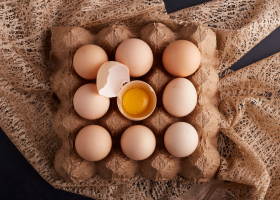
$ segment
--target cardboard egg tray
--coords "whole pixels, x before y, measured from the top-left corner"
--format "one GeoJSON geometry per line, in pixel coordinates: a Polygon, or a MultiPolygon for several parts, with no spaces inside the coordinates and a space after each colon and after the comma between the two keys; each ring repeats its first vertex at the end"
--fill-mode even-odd
{"type": "Polygon", "coordinates": [[[139,173],[145,178],[156,181],[172,179],[178,174],[191,181],[203,182],[211,180],[214,176],[220,164],[219,154],[216,148],[216,137],[219,127],[220,118],[217,106],[219,101],[218,84],[219,79],[216,69],[218,65],[216,35],[212,30],[198,23],[190,23],[175,31],[160,23],[151,23],[131,31],[126,26],[116,25],[111,25],[100,30],[95,34],[85,29],[78,27],[52,27],[52,47],[50,58],[52,62],[53,72],[51,78],[52,98],[56,100],[56,112],[53,122],[54,130],[61,140],[61,146],[57,153],[54,161],[55,169],[66,181],[77,183],[91,178],[95,174],[99,174],[102,178],[113,181],[124,181],[139,173]],[[107,53],[110,60],[114,60],[115,50],[122,41],[134,37],[144,40],[152,49],[154,56],[154,62],[150,71],[142,77],[131,79],[144,81],[152,86],[156,93],[158,101],[156,109],[151,116],[144,120],[137,122],[126,119],[118,110],[116,98],[110,99],[110,107],[108,111],[102,118],[95,120],[85,120],[75,112],[73,105],[73,96],[77,89],[82,85],[93,81],[83,79],[77,75],[73,67],[72,60],[77,49],[86,44],[95,44],[101,46],[107,53]],[[188,40],[194,43],[199,49],[201,53],[201,63],[198,70],[192,75],[187,77],[194,85],[198,94],[198,102],[193,112],[184,118],[173,117],[165,111],[162,102],[162,95],[165,87],[174,77],[167,72],[162,65],[161,56],[166,46],[173,41],[180,39],[188,40]],[[74,144],[77,133],[84,127],[91,124],[97,124],[107,129],[112,137],[113,144],[112,149],[108,156],[99,162],[92,162],[84,160],[77,154],[74,144]],[[156,149],[150,157],[142,161],[134,161],[124,155],[120,147],[120,138],[125,129],[136,124],[143,124],[152,130],[156,137],[156,149]],[[184,121],[193,125],[197,130],[199,137],[199,145],[193,154],[184,158],[177,158],[169,154],[165,148],[163,140],[166,129],[172,124],[179,121],[184,121]]]}

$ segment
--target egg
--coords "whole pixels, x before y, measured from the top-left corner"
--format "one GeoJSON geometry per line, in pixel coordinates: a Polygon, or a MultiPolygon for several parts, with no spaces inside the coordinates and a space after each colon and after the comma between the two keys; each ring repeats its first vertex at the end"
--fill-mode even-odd
{"type": "Polygon", "coordinates": [[[156,145],[156,139],[152,131],[148,128],[142,125],[134,125],[125,130],[121,138],[121,148],[123,152],[125,155],[133,160],[143,160],[147,158],[154,152],[156,145]]]}
{"type": "Polygon", "coordinates": [[[157,98],[155,92],[151,86],[147,83],[146,83],[142,81],[136,80],[128,83],[122,87],[117,98],[117,104],[120,111],[125,117],[131,120],[136,121],[144,120],[152,114],[156,107],[157,102],[157,98]]]}
{"type": "Polygon", "coordinates": [[[164,144],[166,148],[169,153],[176,157],[184,157],[188,156],[194,152],[197,147],[198,143],[198,135],[196,130],[191,124],[184,122],[179,122],[172,124],[166,131],[166,132],[164,136],[164,144]]]}
{"type": "Polygon", "coordinates": [[[90,44],[83,46],[77,50],[73,58],[73,64],[74,68],[78,75],[85,79],[96,79],[97,73],[100,66],[104,63],[108,61],[108,57],[105,51],[100,47],[96,45],[90,44]]]}
{"type": "Polygon", "coordinates": [[[101,66],[98,71],[97,76],[96,82],[98,91],[99,94],[109,98],[112,97],[117,97],[120,90],[124,84],[130,81],[129,71],[128,67],[124,65],[121,63],[113,61],[108,61],[101,65],[101,66]]]}
{"type": "Polygon", "coordinates": [[[150,99],[148,94],[145,90],[136,87],[129,90],[125,93],[123,98],[123,102],[122,104],[125,111],[130,114],[135,116],[136,115],[143,113],[147,108],[150,102],[149,103],[149,99],[150,99]]]}
{"type": "Polygon", "coordinates": [[[168,83],[168,84],[164,90],[162,99],[163,101],[163,105],[167,112],[172,115],[176,117],[182,117],[187,115],[192,112],[196,105],[197,101],[197,94],[196,90],[194,86],[188,79],[184,78],[176,78],[168,83]]]}
{"type": "Polygon", "coordinates": [[[108,131],[104,128],[98,125],[89,125],[80,130],[75,140],[75,147],[78,154],[84,159],[90,161],[98,161],[106,157],[109,153],[111,149],[112,145],[112,140],[110,135],[108,131]]]}
{"type": "Polygon", "coordinates": [[[118,47],[115,54],[115,60],[118,62],[122,63],[128,67],[129,68],[130,76],[133,77],[139,77],[144,75],[151,69],[153,62],[153,54],[151,49],[147,43],[142,40],[135,38],[130,38],[132,39],[127,39],[122,42],[118,47]]]}
{"type": "Polygon", "coordinates": [[[103,116],[108,110],[110,105],[110,101],[109,98],[99,95],[96,84],[92,83],[90,83],[82,86],[76,91],[74,95],[73,102],[74,108],[78,114],[82,117],[86,119],[92,120],[97,119],[103,116]]]}
{"type": "Polygon", "coordinates": [[[98,71],[96,80],[98,92],[102,96],[110,98],[113,97],[117,97],[117,102],[118,108],[123,115],[127,118],[131,120],[137,121],[142,120],[150,116],[153,112],[156,106],[157,98],[154,90],[149,84],[142,81],[136,80],[130,82],[129,70],[127,66],[121,63],[114,61],[108,61],[101,66],[98,71]]]}
{"type": "Polygon", "coordinates": [[[162,60],[164,67],[171,75],[179,77],[185,77],[190,75],[194,73],[198,68],[200,64],[201,57],[200,52],[196,45],[189,41],[185,40],[178,40],[173,42],[167,46],[163,53],[162,60]]]}

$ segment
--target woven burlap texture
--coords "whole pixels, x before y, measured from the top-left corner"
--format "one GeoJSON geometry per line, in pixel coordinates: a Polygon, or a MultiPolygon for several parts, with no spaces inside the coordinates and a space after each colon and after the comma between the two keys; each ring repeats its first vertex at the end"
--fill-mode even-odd
{"type": "Polygon", "coordinates": [[[280,82],[279,77],[280,53],[235,72],[227,69],[271,32],[279,26],[280,22],[279,0],[264,1],[254,0],[218,0],[186,9],[167,15],[162,1],[94,1],[90,0],[65,2],[66,1],[17,1],[1,1],[0,14],[1,21],[0,28],[1,41],[0,54],[1,65],[0,72],[0,126],[15,145],[39,174],[54,187],[97,199],[232,199],[279,199],[280,193],[280,185],[278,169],[280,165],[279,154],[280,133],[279,93],[280,82]],[[53,111],[51,96],[50,79],[51,74],[49,54],[50,50],[50,28],[56,26],[78,26],[89,29],[93,27],[105,27],[108,23],[124,21],[128,24],[152,22],[151,16],[156,16],[158,21],[162,21],[171,26],[179,27],[188,22],[200,22],[212,28],[217,33],[220,65],[218,71],[222,77],[220,81],[221,103],[219,107],[221,115],[221,129],[218,135],[218,148],[221,158],[221,165],[215,179],[211,182],[199,185],[194,185],[179,176],[167,181],[149,181],[137,175],[125,182],[108,182],[97,176],[92,182],[84,182],[77,184],[69,183],[62,180],[54,168],[53,162],[55,154],[61,144],[52,127],[53,111]],[[135,21],[140,15],[143,22],[135,21]],[[170,16],[171,22],[167,22],[170,16]]]}

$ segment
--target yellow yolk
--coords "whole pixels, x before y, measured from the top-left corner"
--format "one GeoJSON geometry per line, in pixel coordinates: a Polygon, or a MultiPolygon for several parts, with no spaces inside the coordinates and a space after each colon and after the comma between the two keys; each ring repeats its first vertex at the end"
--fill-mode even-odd
{"type": "Polygon", "coordinates": [[[126,112],[133,115],[137,115],[143,112],[147,107],[149,103],[149,97],[146,91],[143,90],[139,88],[133,88],[124,94],[123,101],[123,107],[126,112]]]}

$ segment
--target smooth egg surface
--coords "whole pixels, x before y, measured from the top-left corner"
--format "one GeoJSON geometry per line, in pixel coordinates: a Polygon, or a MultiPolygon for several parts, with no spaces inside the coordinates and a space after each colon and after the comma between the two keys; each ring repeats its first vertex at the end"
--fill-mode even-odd
{"type": "Polygon", "coordinates": [[[194,86],[188,79],[184,78],[176,78],[168,83],[168,84],[164,90],[163,95],[163,99],[162,97],[164,107],[168,113],[176,117],[182,117],[187,115],[192,112],[196,105],[197,101],[197,94],[196,90],[194,86]]]}
{"type": "Polygon", "coordinates": [[[167,130],[164,136],[164,142],[165,146],[169,153],[177,157],[184,157],[188,156],[194,152],[198,144],[198,136],[197,132],[193,126],[188,123],[184,122],[178,122],[173,124],[167,129],[167,130]]]}
{"type": "Polygon", "coordinates": [[[112,145],[112,140],[110,135],[108,131],[104,128],[98,125],[89,125],[80,130],[76,138],[75,143],[75,147],[77,152],[80,156],[86,160],[91,161],[98,161],[106,157],[109,153],[111,149],[112,145]]]}
{"type": "Polygon", "coordinates": [[[130,39],[124,40],[118,47],[116,51],[115,58],[116,61],[121,63],[125,65],[129,68],[129,72],[131,77],[138,77],[142,76],[148,72],[151,68],[153,63],[153,54],[151,49],[147,43],[142,40],[136,38],[132,38],[130,39]]]}
{"type": "Polygon", "coordinates": [[[162,59],[164,67],[171,75],[179,77],[185,77],[190,75],[194,73],[198,68],[200,64],[201,57],[199,49],[197,48],[195,44],[186,40],[178,40],[173,42],[167,46],[163,53],[162,59]]]}
{"type": "Polygon", "coordinates": [[[134,125],[125,130],[121,138],[121,146],[122,150],[126,156],[134,160],[143,160],[147,158],[154,152],[156,145],[156,139],[152,131],[148,128],[142,125],[134,125]]]}
{"type": "Polygon", "coordinates": [[[73,64],[74,68],[78,75],[85,79],[96,79],[98,70],[100,66],[104,63],[108,61],[108,57],[105,51],[100,47],[96,45],[90,44],[83,46],[77,50],[74,56],[73,60],[73,64]]]}
{"type": "Polygon", "coordinates": [[[78,89],[74,95],[73,102],[74,108],[78,114],[82,117],[86,119],[92,120],[97,119],[103,116],[108,110],[110,105],[110,101],[109,98],[99,95],[96,84],[92,83],[90,83],[82,86],[78,89]]]}

